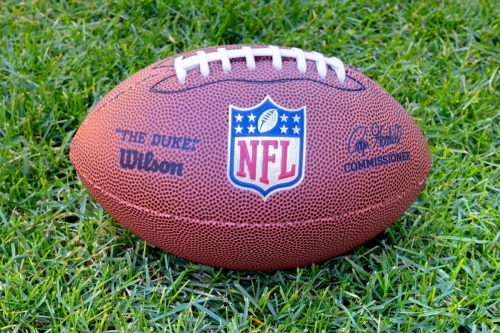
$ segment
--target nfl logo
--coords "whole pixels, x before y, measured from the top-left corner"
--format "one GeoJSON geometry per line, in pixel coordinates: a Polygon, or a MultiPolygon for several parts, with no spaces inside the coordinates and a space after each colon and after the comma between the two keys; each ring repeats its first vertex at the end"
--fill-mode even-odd
{"type": "Polygon", "coordinates": [[[304,176],[306,125],[306,112],[305,107],[293,110],[282,107],[273,101],[271,97],[267,96],[262,102],[252,108],[241,108],[231,105],[229,111],[228,177],[231,183],[239,188],[255,191],[261,195],[264,200],[271,194],[278,191],[292,188],[300,184],[304,176]]]}

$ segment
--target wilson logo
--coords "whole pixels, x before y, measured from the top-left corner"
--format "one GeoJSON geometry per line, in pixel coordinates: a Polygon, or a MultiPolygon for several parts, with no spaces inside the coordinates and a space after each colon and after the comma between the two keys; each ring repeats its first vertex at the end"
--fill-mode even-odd
{"type": "Polygon", "coordinates": [[[144,153],[137,150],[120,148],[120,158],[119,163],[121,168],[125,169],[134,170],[134,169],[145,172],[167,174],[175,176],[182,176],[183,168],[183,163],[170,162],[165,160],[159,160],[155,158],[153,152],[149,151],[144,153]]]}

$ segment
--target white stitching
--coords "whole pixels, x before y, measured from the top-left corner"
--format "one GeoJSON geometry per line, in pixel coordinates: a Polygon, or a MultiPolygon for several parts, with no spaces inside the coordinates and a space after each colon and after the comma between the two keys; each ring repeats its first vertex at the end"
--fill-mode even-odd
{"type": "Polygon", "coordinates": [[[183,83],[184,82],[187,75],[187,72],[183,65],[182,60],[183,62],[183,56],[180,56],[176,58],[174,64],[174,68],[176,72],[177,77],[179,82],[183,83]]]}
{"type": "Polygon", "coordinates": [[[297,67],[299,71],[301,74],[305,74],[307,69],[306,59],[303,50],[298,48],[291,48],[297,53],[297,57],[296,59],[297,63],[297,67]]]}
{"type": "Polygon", "coordinates": [[[242,49],[244,51],[246,60],[247,66],[249,70],[254,70],[256,66],[255,65],[255,59],[253,54],[251,48],[247,46],[243,46],[242,49]]]}
{"type": "Polygon", "coordinates": [[[209,74],[209,66],[207,57],[205,52],[203,51],[198,51],[197,54],[199,61],[200,68],[201,74],[205,77],[207,77],[209,74]]]}
{"type": "Polygon", "coordinates": [[[224,48],[218,48],[216,52],[207,53],[203,51],[197,51],[195,56],[192,56],[185,59],[181,55],[175,59],[174,66],[177,78],[181,83],[185,81],[187,75],[187,71],[199,67],[201,73],[204,77],[208,76],[210,71],[209,66],[209,62],[221,61],[224,72],[228,72],[232,69],[230,59],[241,58],[245,58],[249,70],[255,69],[255,57],[271,57],[273,67],[277,70],[282,69],[282,57],[296,59],[298,72],[305,75],[307,68],[307,60],[315,62],[319,76],[323,79],[328,75],[328,66],[335,71],[336,75],[340,82],[344,82],[346,76],[345,69],[343,62],[337,58],[333,57],[327,58],[319,52],[305,52],[299,48],[283,49],[274,46],[270,46],[266,48],[252,48],[244,45],[241,49],[235,49],[227,50],[224,48]]]}
{"type": "Polygon", "coordinates": [[[231,71],[231,65],[227,52],[228,51],[224,48],[219,48],[216,50],[220,53],[221,57],[221,61],[223,69],[223,71],[227,73],[227,72],[231,71]]]}
{"type": "Polygon", "coordinates": [[[311,52],[316,58],[316,64],[317,70],[321,78],[325,78],[327,74],[327,68],[325,56],[317,52],[311,52]]]}
{"type": "Polygon", "coordinates": [[[331,57],[328,59],[337,75],[342,83],[345,79],[345,75],[346,76],[345,70],[343,62],[339,59],[335,57],[331,57]]]}
{"type": "Polygon", "coordinates": [[[282,68],[282,60],[280,51],[278,47],[274,46],[269,46],[270,51],[271,49],[272,57],[272,63],[273,67],[277,70],[281,70],[282,68]]]}

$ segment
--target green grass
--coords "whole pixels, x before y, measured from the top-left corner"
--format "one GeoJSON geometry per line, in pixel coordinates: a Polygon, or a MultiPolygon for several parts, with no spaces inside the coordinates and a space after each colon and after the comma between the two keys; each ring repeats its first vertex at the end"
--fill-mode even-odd
{"type": "Polygon", "coordinates": [[[498,332],[500,317],[500,207],[499,14],[495,1],[389,3],[383,0],[357,4],[353,1],[294,1],[290,2],[194,1],[147,1],[134,6],[125,1],[106,3],[90,1],[55,2],[37,1],[6,1],[0,7],[0,332],[50,331],[54,332],[143,331],[233,331],[328,332],[337,331],[436,332],[498,332]],[[274,272],[270,274],[221,270],[185,261],[158,250],[130,234],[107,215],[81,185],[68,158],[68,144],[90,107],[118,83],[152,62],[192,48],[231,43],[256,43],[295,46],[339,57],[376,80],[402,103],[427,137],[433,157],[433,171],[420,197],[401,219],[374,240],[343,257],[301,269],[274,272]]]}

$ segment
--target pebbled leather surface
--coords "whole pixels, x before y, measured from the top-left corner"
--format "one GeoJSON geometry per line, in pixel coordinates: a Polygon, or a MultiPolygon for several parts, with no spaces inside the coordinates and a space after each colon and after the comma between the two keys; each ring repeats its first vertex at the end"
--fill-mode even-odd
{"type": "MultiPolygon", "coordinates": [[[[346,252],[373,237],[397,219],[417,197],[430,170],[431,158],[422,132],[398,103],[378,85],[351,67],[347,67],[347,80],[340,83],[331,69],[324,80],[319,77],[314,62],[308,61],[307,73],[299,75],[294,59],[283,58],[283,68],[279,72],[272,67],[271,58],[256,57],[256,70],[248,70],[244,59],[231,61],[232,71],[224,74],[220,63],[210,63],[210,75],[204,78],[198,69],[189,70],[185,84],[176,81],[172,57],[145,68],[122,83],[100,101],[83,122],[71,145],[70,157],[81,180],[100,204],[123,225],[139,236],[163,249],[185,258],[212,265],[236,269],[266,270],[293,267],[321,261],[346,252]],[[268,95],[278,104],[289,109],[307,107],[307,142],[303,180],[297,187],[271,194],[265,201],[257,193],[236,188],[227,180],[229,104],[246,109],[258,104],[268,95]],[[120,168],[120,149],[131,149],[145,153],[150,150],[157,159],[183,164],[181,176],[120,168]],[[402,152],[408,152],[411,159],[352,172],[345,172],[346,163],[402,152]],[[187,149],[167,149],[149,145],[154,133],[190,139],[187,149]],[[382,126],[382,134],[397,124],[400,128],[400,143],[383,146],[370,133],[372,124],[382,126]],[[361,138],[354,130],[361,127],[367,128],[364,137],[371,148],[353,153],[352,145],[361,138]],[[123,140],[123,130],[145,132],[144,144],[123,140]]],[[[217,48],[206,48],[205,52],[214,52],[217,48]]],[[[184,57],[196,54],[191,50],[184,57]]]]}

